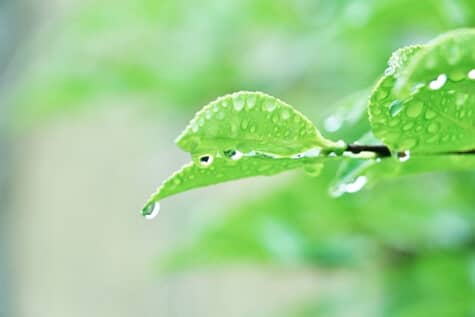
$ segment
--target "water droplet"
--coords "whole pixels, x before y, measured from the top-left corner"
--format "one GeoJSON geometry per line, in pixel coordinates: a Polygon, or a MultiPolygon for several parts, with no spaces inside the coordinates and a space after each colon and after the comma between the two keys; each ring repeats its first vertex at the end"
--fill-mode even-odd
{"type": "Polygon", "coordinates": [[[417,144],[417,140],[412,138],[410,138],[401,142],[400,146],[403,148],[409,149],[413,147],[417,144]]]}
{"type": "Polygon", "coordinates": [[[423,108],[423,103],[421,102],[413,102],[408,105],[406,112],[407,116],[411,118],[415,118],[419,116],[422,112],[423,108]]]}
{"type": "MultiPolygon", "coordinates": [[[[383,89],[381,88],[377,90],[374,95],[374,99],[376,102],[385,99],[388,95],[389,93],[387,89],[383,89]]],[[[379,108],[374,109],[377,110],[379,110],[379,108]]]]}
{"type": "Polygon", "coordinates": [[[391,116],[393,117],[400,113],[403,107],[403,105],[401,101],[399,100],[394,100],[389,106],[389,111],[391,116]]]}
{"type": "Polygon", "coordinates": [[[344,190],[348,193],[354,193],[360,191],[366,184],[368,180],[366,176],[359,176],[351,183],[346,184],[346,190],[344,190]]]}
{"type": "Polygon", "coordinates": [[[410,152],[408,151],[405,151],[397,153],[397,156],[400,162],[405,162],[409,160],[410,158],[410,152]]]}
{"type": "Polygon", "coordinates": [[[340,116],[333,115],[328,117],[327,117],[324,122],[324,127],[326,131],[330,132],[334,132],[340,129],[342,125],[342,120],[340,116]]]}
{"type": "Polygon", "coordinates": [[[384,71],[384,75],[387,76],[389,76],[393,75],[395,71],[394,67],[390,66],[384,71]]]}
{"type": "Polygon", "coordinates": [[[199,163],[200,161],[201,166],[206,167],[210,166],[213,162],[214,159],[212,155],[204,155],[199,158],[199,163]]]}
{"type": "Polygon", "coordinates": [[[237,150],[226,150],[225,152],[224,150],[224,155],[232,160],[236,161],[241,159],[244,155],[243,153],[237,150]]]}
{"type": "Polygon", "coordinates": [[[399,125],[400,121],[397,117],[389,121],[388,125],[391,127],[395,127],[395,126],[399,125]]]}
{"type": "Polygon", "coordinates": [[[241,129],[246,130],[248,128],[249,124],[250,123],[246,120],[243,120],[241,123],[241,129]]]}
{"type": "Polygon", "coordinates": [[[457,82],[462,80],[465,79],[465,74],[462,70],[458,69],[454,69],[456,70],[452,70],[449,74],[449,79],[452,81],[457,82]]]}
{"type": "Polygon", "coordinates": [[[158,214],[160,210],[160,204],[157,202],[153,202],[148,204],[142,209],[141,214],[148,220],[154,219],[158,214]]]}
{"type": "Polygon", "coordinates": [[[469,96],[468,94],[457,94],[456,99],[456,105],[459,107],[463,106],[467,100],[469,96]]]}
{"type": "Polygon", "coordinates": [[[222,120],[225,118],[225,113],[222,111],[221,111],[217,113],[216,118],[221,121],[222,120]]]}
{"type": "Polygon", "coordinates": [[[471,69],[473,70],[470,70],[468,74],[468,78],[472,80],[475,80],[475,69],[471,69]]]}
{"type": "Polygon", "coordinates": [[[256,128],[257,129],[255,125],[253,125],[251,126],[249,131],[252,133],[256,132],[256,128]]]}
{"type": "Polygon", "coordinates": [[[257,99],[256,95],[255,95],[252,94],[247,97],[247,109],[253,109],[256,104],[257,99]]]}
{"type": "Polygon", "coordinates": [[[406,124],[402,127],[403,131],[407,131],[413,128],[414,124],[413,122],[410,122],[406,124]]]}
{"type": "Polygon", "coordinates": [[[351,182],[347,183],[341,183],[339,184],[335,187],[330,192],[333,197],[339,197],[341,196],[345,193],[355,193],[359,191],[367,184],[368,180],[369,179],[365,176],[359,176],[351,182]]]}
{"type": "Polygon", "coordinates": [[[238,94],[234,96],[233,101],[234,109],[239,112],[240,111],[243,109],[245,104],[243,99],[242,96],[243,95],[238,94]]]}
{"type": "Polygon", "coordinates": [[[206,119],[210,120],[212,117],[212,112],[209,110],[207,110],[205,115],[206,119]]]}
{"type": "Polygon", "coordinates": [[[431,110],[427,110],[427,112],[425,114],[425,118],[428,119],[432,119],[436,117],[437,113],[431,110]]]}
{"type": "Polygon", "coordinates": [[[443,87],[445,84],[447,80],[447,75],[444,74],[440,74],[436,79],[430,82],[429,87],[432,90],[437,90],[443,87]]]}
{"type": "Polygon", "coordinates": [[[440,129],[440,125],[436,122],[431,122],[433,123],[430,123],[427,129],[428,132],[430,133],[434,133],[436,132],[440,129]]]}
{"type": "Polygon", "coordinates": [[[266,111],[271,112],[275,110],[277,106],[276,102],[272,100],[268,100],[265,105],[264,107],[266,111]]]}
{"type": "Polygon", "coordinates": [[[290,116],[290,112],[288,110],[284,109],[283,111],[282,109],[281,116],[282,120],[288,120],[290,116]]]}
{"type": "Polygon", "coordinates": [[[276,114],[275,113],[272,117],[272,121],[273,123],[277,123],[279,120],[279,116],[276,114]]]}

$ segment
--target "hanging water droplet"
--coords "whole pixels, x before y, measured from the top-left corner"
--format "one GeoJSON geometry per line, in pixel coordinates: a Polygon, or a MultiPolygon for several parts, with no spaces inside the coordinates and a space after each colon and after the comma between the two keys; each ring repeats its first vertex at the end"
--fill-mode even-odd
{"type": "Polygon", "coordinates": [[[345,193],[355,193],[359,191],[367,184],[368,180],[369,179],[365,176],[359,176],[351,182],[347,183],[341,183],[336,186],[336,187],[332,188],[330,194],[334,197],[339,197],[343,195],[345,193]]]}
{"type": "Polygon", "coordinates": [[[342,121],[343,121],[340,116],[333,115],[328,117],[327,117],[324,122],[324,127],[326,131],[331,132],[335,132],[340,129],[342,125],[342,121]]]}
{"type": "Polygon", "coordinates": [[[403,105],[401,101],[399,100],[394,100],[389,106],[389,111],[391,116],[393,117],[400,113],[403,107],[403,105]]]}
{"type": "Polygon", "coordinates": [[[473,70],[470,70],[468,74],[468,78],[472,80],[475,80],[475,69],[471,69],[473,70]]]}
{"type": "Polygon", "coordinates": [[[354,193],[360,191],[366,184],[368,180],[366,176],[359,176],[351,183],[346,184],[346,192],[350,193],[354,193]]]}
{"type": "Polygon", "coordinates": [[[447,75],[443,74],[440,74],[437,78],[429,83],[429,88],[432,90],[437,90],[443,87],[445,84],[447,80],[447,75]]]}
{"type": "Polygon", "coordinates": [[[409,160],[410,158],[410,152],[408,151],[405,151],[397,153],[397,156],[400,162],[405,162],[409,160]]]}
{"type": "Polygon", "coordinates": [[[200,161],[201,166],[207,167],[211,165],[214,159],[212,155],[204,155],[199,158],[199,163],[200,161]]]}
{"type": "Polygon", "coordinates": [[[157,202],[153,202],[148,204],[142,209],[141,214],[148,220],[154,219],[158,214],[160,210],[160,204],[157,202]]]}

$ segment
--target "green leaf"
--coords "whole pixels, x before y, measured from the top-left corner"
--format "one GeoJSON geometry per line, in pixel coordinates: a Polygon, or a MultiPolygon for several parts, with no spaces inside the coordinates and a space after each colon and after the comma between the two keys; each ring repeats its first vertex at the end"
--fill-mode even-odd
{"type": "Polygon", "coordinates": [[[272,175],[303,166],[309,173],[317,174],[323,159],[331,153],[342,153],[346,146],[343,141],[333,142],[323,138],[311,122],[303,115],[287,104],[273,97],[257,92],[240,92],[220,98],[204,107],[194,118],[176,142],[184,150],[191,154],[193,161],[185,166],[165,181],[147,203],[142,211],[144,215],[152,214],[158,200],[192,189],[248,177],[263,175],[272,175]]]}
{"type": "Polygon", "coordinates": [[[258,92],[241,92],[222,97],[204,107],[195,117],[176,142],[184,150],[191,153],[200,155],[230,149],[234,149],[244,152],[254,151],[279,155],[292,155],[315,147],[328,148],[334,148],[340,145],[323,138],[309,119],[289,105],[274,97],[258,92]]]}
{"type": "MultiPolygon", "coordinates": [[[[186,165],[180,170],[174,174],[164,182],[153,197],[153,201],[157,201],[176,194],[196,188],[207,186],[232,180],[255,176],[271,176],[289,170],[301,167],[312,166],[315,164],[315,158],[308,157],[296,158],[276,158],[268,156],[257,156],[243,157],[236,161],[231,158],[222,157],[208,158],[212,161],[209,166],[203,166],[196,162],[192,162],[186,165]]],[[[318,158],[321,162],[324,158],[318,158]]]]}
{"type": "Polygon", "coordinates": [[[410,150],[416,153],[440,153],[454,151],[463,151],[475,148],[475,74],[475,30],[458,30],[446,34],[436,39],[423,47],[412,47],[403,49],[395,53],[390,63],[389,72],[378,84],[372,94],[369,107],[370,119],[374,133],[379,138],[393,150],[397,151],[410,150]]]}

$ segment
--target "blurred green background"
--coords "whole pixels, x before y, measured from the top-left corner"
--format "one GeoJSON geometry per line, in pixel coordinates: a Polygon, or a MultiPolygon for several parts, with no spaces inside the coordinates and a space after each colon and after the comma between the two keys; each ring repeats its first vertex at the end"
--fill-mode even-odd
{"type": "Polygon", "coordinates": [[[305,113],[328,136],[352,142],[368,127],[366,121],[358,121],[358,103],[346,98],[344,111],[339,106],[347,96],[360,96],[383,72],[391,52],[404,45],[424,42],[450,29],[475,26],[475,2],[471,0],[239,0],[207,0],[196,2],[177,0],[58,0],[54,1],[0,0],[0,8],[0,298],[0,316],[211,316],[275,316],[279,317],[350,316],[420,317],[425,316],[475,316],[475,173],[436,173],[386,180],[360,192],[335,199],[327,194],[337,166],[326,166],[321,176],[315,179],[298,172],[271,178],[256,178],[190,192],[163,201],[161,214],[153,221],[143,220],[137,212],[159,182],[190,159],[173,145],[173,141],[198,109],[218,96],[241,90],[260,90],[283,99],[305,113]]]}

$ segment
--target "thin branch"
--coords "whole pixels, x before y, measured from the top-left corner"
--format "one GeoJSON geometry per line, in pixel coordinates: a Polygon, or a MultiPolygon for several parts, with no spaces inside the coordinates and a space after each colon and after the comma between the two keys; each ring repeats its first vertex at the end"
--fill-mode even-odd
{"type": "MultiPolygon", "coordinates": [[[[347,151],[356,154],[363,152],[371,152],[375,153],[379,157],[383,158],[385,157],[389,157],[392,155],[391,151],[387,146],[383,145],[366,145],[352,144],[348,144],[346,150],[347,151]]],[[[431,153],[431,155],[471,155],[475,154],[475,148],[470,150],[460,151],[452,151],[435,153],[431,153]]],[[[404,156],[407,154],[403,152],[398,152],[396,156],[404,156]]]]}
{"type": "Polygon", "coordinates": [[[391,152],[389,148],[387,146],[383,145],[366,145],[352,144],[348,144],[347,147],[346,151],[356,154],[358,154],[362,152],[371,152],[375,153],[380,157],[389,157],[391,156],[391,152]]]}

